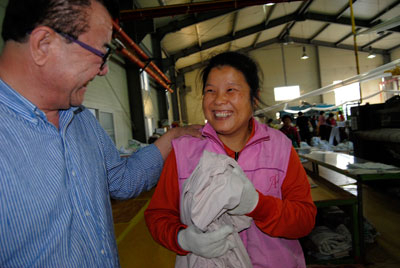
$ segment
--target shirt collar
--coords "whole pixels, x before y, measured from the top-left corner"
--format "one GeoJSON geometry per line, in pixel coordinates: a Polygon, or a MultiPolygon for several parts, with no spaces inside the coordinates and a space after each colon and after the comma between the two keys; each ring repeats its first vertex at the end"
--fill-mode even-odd
{"type": "MultiPolygon", "coordinates": [[[[47,122],[47,118],[44,112],[42,111],[35,105],[19,93],[13,89],[6,83],[0,78],[0,103],[2,103],[17,113],[17,114],[25,119],[34,123],[38,123],[38,118],[41,118],[47,122]]],[[[69,112],[73,113],[73,112],[81,107],[73,107],[69,109],[62,112],[60,110],[60,116],[65,112],[69,112]]]]}

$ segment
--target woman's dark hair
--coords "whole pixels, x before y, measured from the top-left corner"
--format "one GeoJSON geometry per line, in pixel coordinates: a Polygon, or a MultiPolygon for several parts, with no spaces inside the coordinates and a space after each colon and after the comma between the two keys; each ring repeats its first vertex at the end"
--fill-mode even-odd
{"type": "MultiPolygon", "coordinates": [[[[4,17],[2,32],[2,37],[4,41],[13,40],[19,42],[25,42],[27,34],[40,25],[47,26],[76,38],[81,34],[87,32],[89,27],[88,22],[88,15],[87,11],[91,4],[91,0],[9,0],[4,17]]],[[[100,3],[106,7],[112,17],[116,17],[119,12],[118,3],[116,0],[93,0],[100,3]]]]}
{"type": "Polygon", "coordinates": [[[204,93],[204,88],[209,74],[211,70],[216,67],[227,66],[232,67],[241,72],[245,76],[246,81],[250,88],[250,100],[252,105],[254,105],[254,101],[256,100],[260,101],[258,94],[260,90],[259,68],[258,68],[256,63],[251,58],[246,55],[236,52],[223,52],[211,58],[207,66],[203,70],[201,74],[202,78],[203,88],[203,95],[204,93]]]}
{"type": "Polygon", "coordinates": [[[282,121],[283,121],[288,118],[292,121],[293,121],[291,116],[287,114],[286,114],[282,117],[282,121]]]}

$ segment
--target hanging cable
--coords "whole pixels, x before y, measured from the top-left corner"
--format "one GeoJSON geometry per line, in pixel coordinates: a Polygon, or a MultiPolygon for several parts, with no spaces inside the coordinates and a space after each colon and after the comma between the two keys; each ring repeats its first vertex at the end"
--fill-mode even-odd
{"type": "MultiPolygon", "coordinates": [[[[354,45],[354,50],[356,62],[356,66],[357,74],[358,76],[360,74],[359,61],[358,54],[358,50],[356,38],[356,34],[357,34],[355,25],[355,21],[352,2],[354,1],[350,0],[349,0],[349,4],[351,16],[352,29],[354,45]]],[[[360,102],[360,105],[362,102],[362,95],[361,84],[359,83],[360,102]]]]}

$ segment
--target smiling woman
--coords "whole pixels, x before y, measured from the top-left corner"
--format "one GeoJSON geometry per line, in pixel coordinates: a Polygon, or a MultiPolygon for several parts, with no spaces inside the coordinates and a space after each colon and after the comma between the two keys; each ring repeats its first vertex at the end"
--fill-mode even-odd
{"type": "MultiPolygon", "coordinates": [[[[211,59],[202,74],[203,86],[203,109],[207,122],[202,131],[203,139],[187,137],[182,137],[173,141],[173,149],[165,162],[162,174],[152,199],[145,213],[146,223],[154,239],[167,248],[178,254],[176,267],[195,267],[189,265],[192,254],[202,256],[203,260],[220,256],[225,262],[233,260],[226,256],[232,256],[231,245],[228,235],[235,232],[239,235],[254,267],[305,267],[304,256],[297,238],[307,235],[312,229],[314,225],[316,210],[311,198],[310,187],[304,170],[290,141],[283,133],[260,123],[253,119],[253,112],[259,90],[259,82],[257,64],[247,56],[236,52],[228,52],[217,55],[211,59]],[[215,230],[198,231],[199,226],[191,225],[187,226],[182,221],[182,196],[185,182],[194,176],[202,176],[210,180],[208,171],[212,169],[212,164],[205,166],[202,158],[204,150],[233,158],[238,163],[238,176],[228,175],[230,183],[236,182],[238,187],[231,191],[241,197],[238,204],[232,208],[221,204],[223,208],[220,213],[231,217],[244,216],[252,218],[249,229],[232,231],[231,226],[222,226],[215,230]],[[209,253],[218,244],[218,249],[209,253]]],[[[211,212],[203,209],[204,217],[211,212]]],[[[221,200],[213,200],[216,204],[221,200]]]]}
{"type": "Polygon", "coordinates": [[[250,123],[253,111],[250,98],[250,89],[243,74],[235,68],[228,66],[218,67],[212,69],[208,76],[204,90],[203,105],[203,109],[206,119],[213,127],[221,140],[230,148],[240,151],[247,141],[252,129],[250,123]]]}

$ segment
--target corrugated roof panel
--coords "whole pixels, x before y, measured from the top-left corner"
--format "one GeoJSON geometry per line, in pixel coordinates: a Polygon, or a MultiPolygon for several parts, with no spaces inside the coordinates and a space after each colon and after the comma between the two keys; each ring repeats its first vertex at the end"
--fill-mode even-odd
{"type": "Polygon", "coordinates": [[[194,25],[192,26],[186,27],[177,32],[167,34],[163,39],[161,43],[161,45],[169,54],[173,54],[185,48],[195,46],[193,45],[199,44],[198,43],[195,26],[194,25]]]}
{"type": "Polygon", "coordinates": [[[294,27],[292,28],[290,32],[290,36],[306,39],[309,39],[315,35],[326,23],[327,22],[323,22],[307,20],[306,21],[300,22],[295,23],[294,27]]]}
{"type": "Polygon", "coordinates": [[[233,14],[227,14],[229,15],[220,16],[197,24],[198,26],[200,36],[201,40],[202,43],[207,41],[212,40],[218,37],[230,34],[232,32],[233,20],[233,14]]]}
{"type": "Polygon", "coordinates": [[[296,2],[282,3],[275,5],[275,7],[272,14],[270,19],[272,20],[277,18],[291,14],[296,12],[296,11],[300,6],[302,3],[302,1],[298,1],[296,2]]]}
{"type": "Polygon", "coordinates": [[[351,27],[337,24],[330,24],[323,32],[316,37],[316,40],[335,43],[336,42],[351,32],[351,27]]]}
{"type": "Polygon", "coordinates": [[[251,6],[253,7],[249,7],[242,9],[238,12],[237,19],[236,31],[237,31],[248,28],[252,26],[257,25],[265,21],[265,17],[264,12],[262,7],[258,6],[251,6]]]}
{"type": "Polygon", "coordinates": [[[329,0],[316,0],[318,1],[313,1],[313,2],[310,7],[309,11],[324,14],[331,15],[335,15],[344,7],[348,5],[349,1],[347,0],[333,0],[335,1],[329,0]]]}

